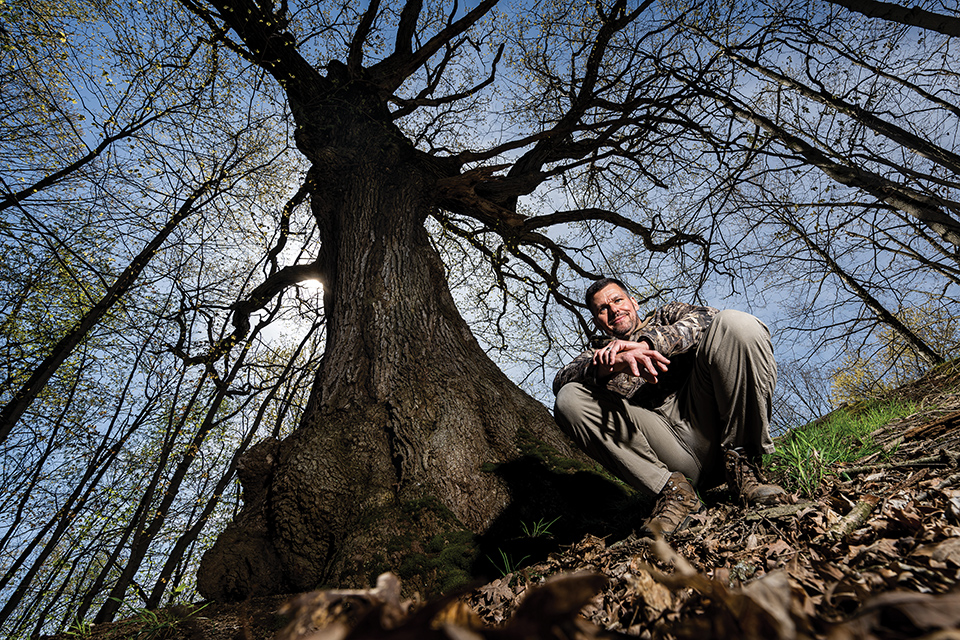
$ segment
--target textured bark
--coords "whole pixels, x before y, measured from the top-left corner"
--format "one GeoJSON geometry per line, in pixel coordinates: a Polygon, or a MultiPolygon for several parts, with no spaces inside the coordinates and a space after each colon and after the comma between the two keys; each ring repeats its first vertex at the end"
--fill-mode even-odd
{"type": "Polygon", "coordinates": [[[497,474],[481,471],[483,465],[516,459],[520,454],[518,437],[526,432],[552,443],[567,455],[574,455],[544,407],[519,390],[485,355],[455,307],[442,265],[423,228],[444,172],[415,150],[376,111],[356,107],[377,102],[341,92],[337,101],[312,112],[318,116],[306,123],[306,109],[299,104],[300,148],[314,164],[311,200],[323,241],[318,260],[324,275],[327,340],[323,368],[318,371],[309,408],[298,430],[280,445],[277,463],[261,501],[245,504],[244,511],[204,557],[199,583],[204,596],[220,600],[317,587],[322,584],[366,585],[374,562],[396,565],[404,551],[384,552],[406,539],[407,552],[415,551],[418,542],[444,528],[484,531],[510,503],[510,488],[497,474]],[[450,517],[406,517],[412,504],[439,504],[450,517]],[[265,557],[280,567],[263,568],[265,557]]]}

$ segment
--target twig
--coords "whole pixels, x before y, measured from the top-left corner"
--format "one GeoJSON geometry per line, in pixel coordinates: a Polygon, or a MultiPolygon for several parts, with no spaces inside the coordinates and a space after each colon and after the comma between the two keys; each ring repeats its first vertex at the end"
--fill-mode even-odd
{"type": "MultiPolygon", "coordinates": [[[[936,490],[942,490],[951,486],[960,481],[960,473],[955,473],[940,480],[934,488],[936,490]]],[[[931,496],[932,491],[924,491],[918,494],[917,494],[915,499],[918,501],[923,501],[929,499],[931,496]]]]}
{"type": "Polygon", "coordinates": [[[937,455],[920,458],[911,461],[882,463],[839,469],[840,473],[849,475],[884,469],[889,469],[919,467],[942,466],[956,465],[960,454],[951,451],[941,450],[937,455]]]}
{"type": "Polygon", "coordinates": [[[852,510],[831,528],[826,535],[835,540],[845,537],[858,528],[865,522],[875,507],[880,501],[880,497],[867,494],[854,506],[852,510]]]}
{"type": "Polygon", "coordinates": [[[749,512],[744,517],[745,521],[767,520],[794,515],[808,508],[817,506],[817,502],[807,501],[799,501],[793,504],[779,505],[749,512]]]}

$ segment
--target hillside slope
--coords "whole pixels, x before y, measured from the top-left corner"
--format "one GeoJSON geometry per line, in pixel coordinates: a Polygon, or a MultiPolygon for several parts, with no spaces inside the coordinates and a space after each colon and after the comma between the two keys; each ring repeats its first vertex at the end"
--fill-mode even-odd
{"type": "Polygon", "coordinates": [[[852,464],[833,467],[815,496],[763,510],[744,508],[722,489],[704,495],[708,508],[693,527],[664,541],[628,536],[620,540],[588,536],[540,561],[460,595],[423,606],[401,600],[395,580],[388,576],[369,591],[317,592],[292,599],[280,597],[238,604],[176,609],[76,631],[70,638],[267,639],[449,638],[453,640],[577,638],[777,639],[960,638],[960,468],[960,367],[955,362],[892,394],[917,403],[918,412],[884,426],[872,436],[884,449],[852,464]]]}

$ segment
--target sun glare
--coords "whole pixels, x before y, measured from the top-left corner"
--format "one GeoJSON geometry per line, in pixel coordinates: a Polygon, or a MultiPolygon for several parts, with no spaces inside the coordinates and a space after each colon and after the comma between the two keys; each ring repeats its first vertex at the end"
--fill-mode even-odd
{"type": "Polygon", "coordinates": [[[322,289],[323,285],[321,281],[317,279],[308,279],[300,282],[299,286],[309,290],[317,290],[322,289]]]}

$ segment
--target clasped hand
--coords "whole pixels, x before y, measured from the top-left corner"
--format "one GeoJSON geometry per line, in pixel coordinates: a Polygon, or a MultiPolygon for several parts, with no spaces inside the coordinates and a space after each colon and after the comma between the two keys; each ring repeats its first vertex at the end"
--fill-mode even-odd
{"type": "Polygon", "coordinates": [[[660,373],[666,372],[670,361],[645,341],[636,342],[620,340],[614,340],[594,353],[592,362],[597,367],[599,376],[605,376],[617,373],[629,373],[636,377],[640,377],[651,383],[656,383],[660,373]]]}

